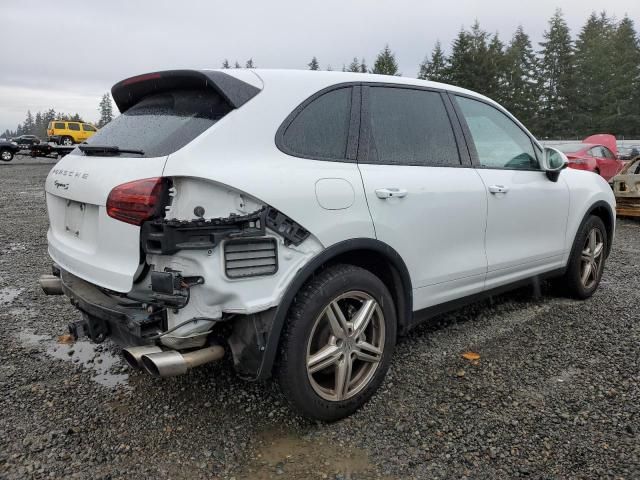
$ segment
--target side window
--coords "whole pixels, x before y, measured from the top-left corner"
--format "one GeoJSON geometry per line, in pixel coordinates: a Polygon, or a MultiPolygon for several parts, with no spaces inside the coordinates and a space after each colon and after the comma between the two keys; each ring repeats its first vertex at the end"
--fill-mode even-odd
{"type": "Polygon", "coordinates": [[[615,157],[611,151],[607,148],[605,147],[601,147],[604,154],[605,158],[611,159],[615,159],[615,157]]]}
{"type": "Polygon", "coordinates": [[[300,111],[286,129],[282,138],[282,143],[286,150],[295,155],[319,159],[336,160],[344,160],[346,156],[351,110],[351,86],[330,91],[313,100],[300,111]]]}
{"type": "Polygon", "coordinates": [[[57,122],[54,124],[54,128],[57,129],[65,129],[65,123],[61,122],[57,122]]]}
{"type": "Polygon", "coordinates": [[[482,102],[464,97],[456,97],[456,98],[471,133],[478,155],[480,164],[485,167],[494,168],[519,169],[540,169],[539,163],[536,157],[532,142],[528,135],[506,115],[497,109],[482,102]]]}
{"type": "Polygon", "coordinates": [[[89,131],[94,132],[97,130],[92,126],[87,124],[83,124],[82,126],[84,131],[89,131]]]}
{"type": "Polygon", "coordinates": [[[80,130],[80,128],[79,124],[75,123],[68,123],[68,128],[69,130],[78,131],[80,130]]]}
{"type": "Polygon", "coordinates": [[[452,127],[441,96],[438,92],[388,87],[369,87],[369,109],[371,130],[368,162],[374,163],[427,166],[459,166],[461,163],[452,127]]]}

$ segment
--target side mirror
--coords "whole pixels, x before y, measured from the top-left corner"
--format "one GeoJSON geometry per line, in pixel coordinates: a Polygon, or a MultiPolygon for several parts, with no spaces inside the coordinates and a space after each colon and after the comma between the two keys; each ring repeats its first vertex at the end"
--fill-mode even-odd
{"type": "Polygon", "coordinates": [[[555,148],[549,147],[544,147],[543,164],[544,162],[543,168],[550,181],[557,182],[561,171],[568,167],[569,163],[565,154],[555,148]]]}

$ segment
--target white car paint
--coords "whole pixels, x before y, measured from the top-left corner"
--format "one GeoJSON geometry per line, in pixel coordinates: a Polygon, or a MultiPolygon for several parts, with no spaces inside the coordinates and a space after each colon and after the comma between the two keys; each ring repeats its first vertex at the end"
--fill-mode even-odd
{"type": "MultiPolygon", "coordinates": [[[[205,285],[195,290],[187,307],[169,314],[169,328],[193,317],[220,318],[223,312],[249,314],[277,305],[295,274],[321,251],[341,241],[356,238],[377,238],[398,252],[408,268],[414,291],[414,311],[565,266],[576,231],[588,208],[599,200],[615,206],[612,191],[599,176],[575,170],[562,171],[559,182],[551,182],[543,172],[465,168],[366,165],[295,158],[279,150],[274,142],[277,130],[290,113],[307,98],[326,87],[347,82],[373,82],[434,87],[490,100],[461,88],[414,79],[352,73],[261,70],[224,70],[228,73],[263,90],[175,153],[161,158],[88,157],[68,154],[52,170],[46,182],[47,200],[51,225],[48,235],[50,256],[59,266],[94,284],[119,292],[150,289],[148,282],[133,287],[134,276],[139,266],[139,228],[108,218],[104,207],[109,191],[123,182],[162,175],[174,179],[174,195],[166,218],[192,219],[195,206],[204,207],[206,219],[249,213],[266,204],[276,208],[307,229],[312,235],[298,247],[287,246],[276,232],[267,233],[278,240],[279,269],[276,275],[234,280],[225,277],[220,246],[212,251],[182,251],[170,256],[151,255],[145,260],[157,270],[170,268],[205,277],[205,285]],[[80,218],[69,218],[68,200],[87,205],[80,218]],[[396,188],[406,196],[382,199],[375,191],[396,188]],[[489,186],[506,186],[508,193],[489,193],[489,186]],[[80,234],[68,230],[69,222],[81,223],[80,234]],[[68,182],[67,189],[55,184],[68,182]]],[[[174,334],[187,335],[195,330],[186,328],[174,334]]]]}

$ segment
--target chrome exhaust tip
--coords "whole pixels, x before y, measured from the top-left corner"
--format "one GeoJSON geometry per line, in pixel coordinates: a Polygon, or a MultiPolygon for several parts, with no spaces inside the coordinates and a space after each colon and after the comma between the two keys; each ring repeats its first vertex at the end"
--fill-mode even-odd
{"type": "Polygon", "coordinates": [[[62,283],[60,278],[50,274],[42,274],[39,279],[39,283],[43,291],[47,295],[63,295],[62,283]]]}
{"type": "Polygon", "coordinates": [[[141,369],[143,368],[141,359],[143,355],[147,354],[158,353],[162,352],[162,348],[155,346],[145,345],[147,346],[138,346],[126,348],[122,349],[122,355],[125,360],[129,366],[135,369],[141,369]]]}
{"type": "Polygon", "coordinates": [[[224,355],[224,348],[218,344],[183,354],[174,350],[164,351],[156,353],[143,354],[141,360],[142,365],[149,374],[156,377],[162,377],[177,376],[186,373],[192,368],[221,359],[224,355]]]}

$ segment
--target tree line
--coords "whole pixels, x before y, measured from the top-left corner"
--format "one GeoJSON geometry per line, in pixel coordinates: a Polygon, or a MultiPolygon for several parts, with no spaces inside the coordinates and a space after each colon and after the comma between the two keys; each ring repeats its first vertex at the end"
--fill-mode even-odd
{"type": "MultiPolygon", "coordinates": [[[[34,114],[28,109],[25,120],[17,126],[15,130],[6,129],[0,137],[5,138],[10,138],[23,135],[35,135],[42,139],[46,139],[47,135],[46,131],[50,122],[55,120],[68,121],[73,121],[87,123],[78,113],[70,114],[62,112],[57,112],[52,108],[45,111],[39,111],[34,114]]],[[[109,93],[105,93],[101,98],[98,108],[100,114],[100,118],[95,124],[99,129],[113,119],[113,108],[111,98],[109,93]]]]}
{"type": "MultiPolygon", "coordinates": [[[[449,55],[445,54],[440,42],[436,42],[433,49],[419,66],[418,78],[447,83],[476,91],[498,101],[529,127],[538,138],[581,138],[597,132],[612,133],[619,137],[640,137],[640,43],[633,21],[627,16],[618,21],[604,12],[591,14],[574,39],[559,8],[551,18],[537,50],[534,46],[521,25],[505,45],[497,33],[492,34],[482,29],[477,20],[470,29],[462,28],[452,42],[449,55]]],[[[342,71],[365,72],[389,75],[400,75],[395,55],[387,45],[378,55],[371,69],[356,58],[342,71]]],[[[314,56],[308,66],[310,70],[320,70],[320,64],[314,56]]]]}
{"type": "MultiPolygon", "coordinates": [[[[597,132],[613,133],[619,138],[640,138],[640,41],[633,22],[627,15],[619,21],[605,12],[591,14],[574,39],[560,8],[550,19],[542,40],[535,49],[529,36],[520,25],[505,44],[497,34],[484,31],[477,20],[470,28],[462,28],[452,42],[447,56],[439,40],[418,67],[418,78],[447,83],[470,89],[496,100],[509,110],[540,139],[582,138],[597,132]]],[[[394,52],[386,45],[369,68],[364,58],[354,57],[350,63],[342,66],[342,71],[391,75],[401,75],[394,52]]],[[[7,130],[3,136],[31,133],[46,138],[45,127],[51,119],[81,120],[78,114],[66,115],[51,110],[34,115],[29,112],[25,121],[12,132],[7,130]]],[[[99,128],[113,118],[111,100],[108,93],[101,98],[99,128]]],[[[233,67],[227,58],[223,61],[222,68],[257,68],[251,57],[243,66],[236,60],[233,67]]],[[[315,55],[307,65],[310,70],[321,70],[320,63],[315,55]]],[[[333,70],[329,64],[325,69],[333,70]]]]}

